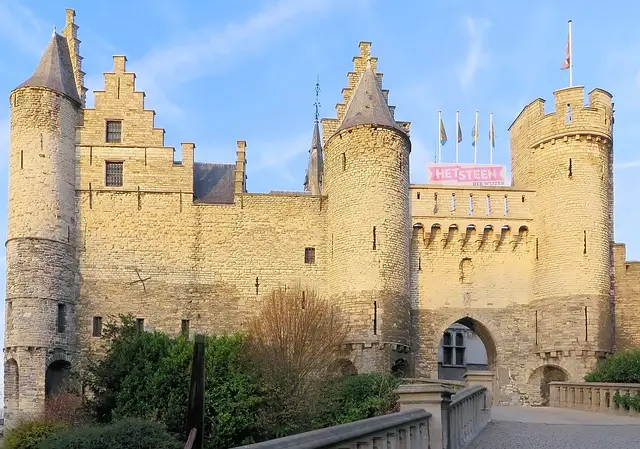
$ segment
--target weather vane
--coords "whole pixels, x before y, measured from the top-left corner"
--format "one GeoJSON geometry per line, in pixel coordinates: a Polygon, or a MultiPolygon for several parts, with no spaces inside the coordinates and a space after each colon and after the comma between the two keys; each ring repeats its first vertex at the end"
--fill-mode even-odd
{"type": "Polygon", "coordinates": [[[315,87],[316,97],[316,102],[314,103],[315,109],[315,120],[318,121],[319,119],[319,109],[321,105],[320,106],[319,97],[320,90],[319,79],[319,74],[317,77],[317,82],[315,87]]]}

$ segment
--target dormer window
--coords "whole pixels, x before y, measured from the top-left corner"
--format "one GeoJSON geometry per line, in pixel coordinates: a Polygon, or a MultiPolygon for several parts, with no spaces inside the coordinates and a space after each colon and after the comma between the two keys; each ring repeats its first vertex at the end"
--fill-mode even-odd
{"type": "Polygon", "coordinates": [[[106,121],[106,143],[120,143],[122,134],[122,121],[106,121]]]}

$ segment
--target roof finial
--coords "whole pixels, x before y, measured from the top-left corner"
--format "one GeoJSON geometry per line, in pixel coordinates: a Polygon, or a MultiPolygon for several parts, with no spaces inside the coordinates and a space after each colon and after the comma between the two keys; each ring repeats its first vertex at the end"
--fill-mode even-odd
{"type": "Polygon", "coordinates": [[[53,34],[51,35],[55,36],[57,33],[57,29],[55,25],[54,24],[53,30],[53,34]]]}
{"type": "Polygon", "coordinates": [[[320,90],[319,79],[319,73],[317,76],[317,82],[315,87],[316,97],[316,102],[314,103],[315,109],[315,121],[319,121],[319,109],[321,105],[320,106],[319,97],[320,90]]]}

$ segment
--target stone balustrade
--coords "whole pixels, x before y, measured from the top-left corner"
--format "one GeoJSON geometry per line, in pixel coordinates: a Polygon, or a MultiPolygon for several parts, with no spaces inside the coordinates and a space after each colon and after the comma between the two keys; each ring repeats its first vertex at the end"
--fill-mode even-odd
{"type": "Polygon", "coordinates": [[[312,431],[241,447],[245,449],[274,449],[278,448],[315,449],[357,449],[391,447],[410,449],[460,449],[472,441],[484,428],[489,420],[491,402],[488,388],[483,383],[492,383],[484,375],[478,375],[466,380],[468,387],[455,392],[461,386],[445,384],[433,379],[411,379],[399,386],[396,391],[400,412],[312,431]]]}
{"type": "Polygon", "coordinates": [[[244,446],[243,449],[284,449],[288,448],[305,449],[349,449],[393,447],[411,449],[436,449],[429,445],[430,425],[431,414],[425,410],[414,409],[358,421],[281,438],[244,446]]]}
{"type": "Polygon", "coordinates": [[[464,389],[452,396],[452,400],[448,409],[448,436],[449,444],[448,449],[459,449],[463,448],[473,440],[486,426],[490,419],[490,403],[487,397],[487,390],[486,386],[476,385],[464,389]]]}
{"type": "Polygon", "coordinates": [[[622,414],[638,415],[639,413],[633,409],[627,410],[619,405],[614,401],[614,397],[617,393],[623,396],[627,394],[633,396],[640,395],[640,384],[605,383],[585,382],[550,382],[550,406],[555,407],[567,408],[580,410],[622,414]]]}

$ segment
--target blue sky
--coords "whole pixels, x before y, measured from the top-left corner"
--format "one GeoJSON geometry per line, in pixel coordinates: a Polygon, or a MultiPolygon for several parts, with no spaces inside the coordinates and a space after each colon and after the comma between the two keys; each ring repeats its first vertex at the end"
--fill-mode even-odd
{"type": "Polygon", "coordinates": [[[112,54],[125,54],[128,59],[128,69],[137,72],[137,89],[147,91],[146,108],[156,109],[156,125],[166,129],[166,145],[178,147],[181,141],[195,141],[197,161],[234,162],[236,140],[247,140],[248,191],[301,190],[313,123],[316,75],[320,75],[322,116],[333,117],[360,41],[372,41],[372,56],[376,56],[398,120],[412,121],[412,183],[426,182],[426,163],[432,160],[437,136],[437,110],[442,110],[450,141],[443,149],[443,160],[452,161],[455,111],[459,109],[465,139],[461,147],[461,161],[472,162],[471,131],[476,109],[481,113],[479,162],[488,162],[488,114],[493,111],[497,138],[493,162],[509,164],[508,127],[525,104],[540,96],[552,105],[552,91],[568,86],[568,73],[559,69],[564,57],[568,18],[573,20],[574,85],[585,84],[587,92],[598,86],[613,93],[615,104],[615,240],[627,243],[628,259],[640,259],[640,239],[634,229],[639,217],[636,194],[640,189],[640,156],[636,149],[640,140],[640,37],[634,31],[640,5],[610,0],[606,9],[586,7],[585,1],[542,0],[524,3],[502,0],[417,1],[392,2],[381,0],[246,0],[207,2],[200,0],[111,0],[107,2],[0,0],[0,91],[7,100],[0,102],[0,234],[6,237],[8,122],[8,92],[30,76],[51,36],[53,26],[64,28],[65,7],[75,7],[90,106],[93,102],[92,90],[102,88],[103,72],[112,70],[112,54]]]}

